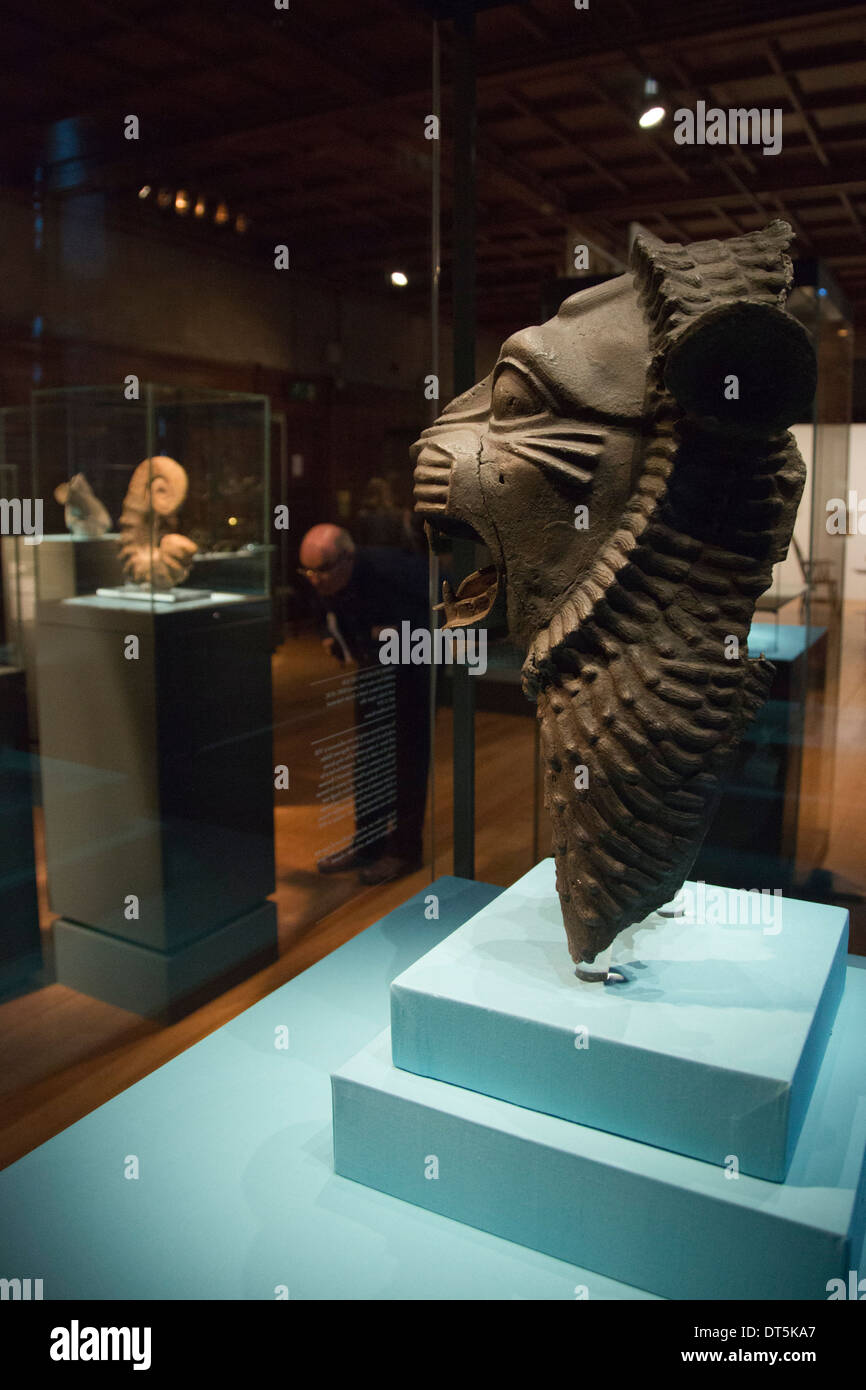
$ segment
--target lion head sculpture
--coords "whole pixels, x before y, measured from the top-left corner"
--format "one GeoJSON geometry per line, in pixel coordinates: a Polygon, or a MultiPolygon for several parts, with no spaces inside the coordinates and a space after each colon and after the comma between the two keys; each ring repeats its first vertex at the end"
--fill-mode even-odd
{"type": "Polygon", "coordinates": [[[414,445],[416,510],[444,533],[475,536],[488,547],[495,562],[443,597],[449,627],[481,622],[503,600],[510,634],[525,650],[523,689],[537,704],[545,769],[545,802],[552,820],[557,884],[570,951],[580,973],[626,928],[672,900],[690,871],[720,797],[723,776],[744,730],[767,695],[774,667],[746,654],[755,601],[771,582],[772,567],[787,551],[806,472],[788,425],[809,408],[816,384],[815,358],[806,332],[783,308],[792,277],[788,224],[776,221],[764,230],[728,240],[679,245],[644,237],[635,241],[631,272],[567,298],[553,319],[508,338],[491,375],[453,402],[414,445]]]}

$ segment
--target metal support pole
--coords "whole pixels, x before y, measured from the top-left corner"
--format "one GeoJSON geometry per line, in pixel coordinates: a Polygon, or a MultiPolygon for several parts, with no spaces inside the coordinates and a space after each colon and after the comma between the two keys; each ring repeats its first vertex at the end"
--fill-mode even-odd
{"type": "MultiPolygon", "coordinates": [[[[432,28],[431,113],[436,116],[438,125],[437,137],[432,143],[430,304],[431,312],[431,352],[430,371],[440,380],[440,322],[441,224],[441,51],[439,21],[434,18],[432,28]]],[[[430,663],[430,705],[430,752],[428,765],[430,865],[431,882],[436,876],[437,845],[436,814],[437,805],[435,780],[437,669],[434,661],[430,663]]],[[[431,630],[436,626],[434,607],[439,601],[441,587],[438,556],[431,545],[429,549],[429,587],[428,596],[431,630]]],[[[438,398],[430,402],[430,425],[434,422],[442,405],[438,398]]]]}
{"type": "MultiPolygon", "coordinates": [[[[455,397],[470,388],[475,382],[476,316],[476,273],[475,250],[476,228],[476,35],[474,6],[459,6],[453,18],[453,358],[455,397]]],[[[454,875],[472,879],[475,875],[475,762],[474,687],[467,666],[455,665],[453,675],[453,797],[454,875]]],[[[453,548],[455,586],[476,568],[474,544],[470,541],[455,541],[453,548]]]]}

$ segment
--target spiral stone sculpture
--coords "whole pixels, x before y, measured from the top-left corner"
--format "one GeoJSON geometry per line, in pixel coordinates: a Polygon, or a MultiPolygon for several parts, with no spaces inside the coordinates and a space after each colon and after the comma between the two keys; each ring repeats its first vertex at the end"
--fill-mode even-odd
{"type": "Polygon", "coordinates": [[[121,536],[120,549],[124,571],[128,580],[138,584],[149,584],[157,591],[169,590],[188,577],[198,546],[189,538],[169,529],[176,521],[176,515],[188,493],[188,476],[181,464],[167,456],[156,456],[144,460],[134,471],[124,501],[119,523],[121,536]]]}

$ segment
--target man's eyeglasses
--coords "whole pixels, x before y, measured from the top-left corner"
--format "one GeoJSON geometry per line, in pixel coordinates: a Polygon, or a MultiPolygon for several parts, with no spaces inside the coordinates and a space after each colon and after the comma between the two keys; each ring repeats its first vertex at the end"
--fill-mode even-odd
{"type": "Polygon", "coordinates": [[[326,575],[338,568],[344,557],[341,556],[333,562],[316,567],[298,567],[297,572],[301,577],[310,578],[317,575],[326,575]]]}

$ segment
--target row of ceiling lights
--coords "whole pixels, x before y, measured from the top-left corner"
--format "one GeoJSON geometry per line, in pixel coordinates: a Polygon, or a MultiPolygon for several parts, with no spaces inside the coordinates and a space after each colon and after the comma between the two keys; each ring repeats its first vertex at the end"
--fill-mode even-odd
{"type": "MultiPolygon", "coordinates": [[[[175,192],[163,186],[156,194],[155,201],[160,208],[165,210],[172,206],[179,215],[187,216],[191,210],[196,218],[203,219],[207,214],[206,200],[200,196],[193,202],[188,192],[182,189],[175,192]]],[[[215,207],[212,221],[219,226],[225,226],[231,219],[231,214],[225,202],[220,202],[215,207]]],[[[406,273],[398,269],[390,273],[391,285],[400,288],[406,288],[409,282],[406,273]]],[[[246,214],[240,213],[234,217],[235,230],[242,235],[249,229],[250,219],[246,214]]],[[[138,190],[138,196],[141,201],[150,200],[153,195],[153,187],[146,183],[138,190]]]]}
{"type": "MultiPolygon", "coordinates": [[[[666,107],[661,103],[657,81],[652,78],[645,78],[638,119],[641,128],[650,128],[660,123],[666,115],[666,107]]],[[[175,211],[181,215],[187,215],[191,209],[195,217],[204,218],[207,214],[207,206],[204,197],[198,197],[194,204],[188,192],[182,189],[173,193],[169,188],[160,188],[156,196],[156,203],[162,208],[167,208],[173,204],[175,211]]],[[[225,225],[232,219],[227,205],[220,201],[214,210],[213,220],[216,225],[225,225]]],[[[395,288],[406,288],[409,282],[407,275],[401,269],[390,273],[390,282],[395,288]]],[[[247,232],[251,221],[245,213],[235,216],[235,230],[240,233],[247,232]]],[[[139,190],[139,200],[150,199],[153,191],[151,185],[143,185],[139,190]]]]}
{"type": "MultiPolygon", "coordinates": [[[[185,216],[192,212],[193,216],[199,219],[205,219],[209,215],[207,202],[203,196],[199,196],[194,200],[186,189],[174,191],[166,187],[159,188],[155,195],[152,185],[144,184],[138,191],[138,199],[144,202],[153,198],[159,208],[166,210],[172,207],[178,215],[185,216]]],[[[211,219],[216,226],[225,226],[233,221],[235,231],[241,234],[247,232],[251,224],[250,218],[243,212],[233,216],[225,202],[219,201],[213,208],[211,219]]]]}
{"type": "MultiPolygon", "coordinates": [[[[194,203],[187,191],[182,189],[175,192],[164,186],[156,192],[155,201],[163,211],[173,206],[176,213],[185,217],[191,211],[196,218],[202,219],[207,216],[207,205],[204,197],[199,196],[194,203]]],[[[223,202],[219,202],[214,209],[212,219],[216,225],[223,226],[231,221],[231,214],[227,205],[223,202]]],[[[406,288],[409,282],[406,273],[400,270],[391,271],[390,280],[392,285],[399,288],[406,288]]],[[[245,213],[235,215],[234,222],[235,230],[242,235],[250,228],[250,219],[245,213]]],[[[146,183],[138,190],[138,196],[141,201],[150,200],[153,196],[153,187],[146,183]]]]}
{"type": "MultiPolygon", "coordinates": [[[[179,215],[187,215],[191,210],[196,218],[204,219],[208,211],[206,201],[202,196],[197,197],[194,203],[188,192],[182,188],[176,192],[164,187],[157,191],[155,201],[160,208],[166,209],[172,206],[179,215]]],[[[666,109],[660,100],[657,80],[648,77],[644,83],[638,123],[643,128],[650,128],[660,123],[666,115],[666,109]]],[[[218,226],[224,226],[233,219],[226,202],[218,202],[213,212],[213,222],[218,226]]],[[[406,288],[409,282],[406,273],[400,270],[390,272],[390,282],[396,288],[406,288]]],[[[234,217],[235,230],[243,235],[250,227],[250,218],[241,212],[234,217]]],[[[152,185],[145,184],[139,190],[138,196],[140,200],[149,200],[153,194],[152,185]]]]}

